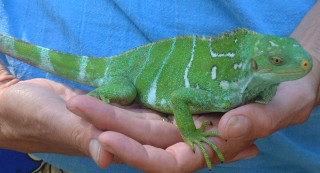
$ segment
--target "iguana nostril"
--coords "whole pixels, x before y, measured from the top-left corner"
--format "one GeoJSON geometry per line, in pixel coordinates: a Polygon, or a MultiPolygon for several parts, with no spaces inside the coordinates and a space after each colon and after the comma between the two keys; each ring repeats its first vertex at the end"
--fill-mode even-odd
{"type": "Polygon", "coordinates": [[[302,60],[301,63],[301,67],[304,69],[309,69],[310,65],[309,61],[305,60],[302,60]]]}

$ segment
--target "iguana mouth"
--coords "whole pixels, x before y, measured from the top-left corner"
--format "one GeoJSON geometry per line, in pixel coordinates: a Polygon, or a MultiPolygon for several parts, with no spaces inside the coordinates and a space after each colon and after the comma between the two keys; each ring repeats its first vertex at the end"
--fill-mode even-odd
{"type": "Polygon", "coordinates": [[[288,75],[294,75],[301,74],[305,74],[306,70],[302,70],[300,71],[283,72],[279,72],[275,73],[275,74],[283,76],[288,75]]]}
{"type": "Polygon", "coordinates": [[[283,72],[272,72],[272,70],[268,69],[263,69],[265,70],[261,70],[257,71],[257,73],[262,74],[274,74],[282,76],[290,75],[305,74],[306,70],[295,71],[291,71],[287,72],[289,71],[283,72]]]}

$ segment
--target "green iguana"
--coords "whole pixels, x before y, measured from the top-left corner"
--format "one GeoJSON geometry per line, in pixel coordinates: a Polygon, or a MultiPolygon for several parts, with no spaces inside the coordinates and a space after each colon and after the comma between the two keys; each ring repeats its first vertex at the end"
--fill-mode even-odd
{"type": "Polygon", "coordinates": [[[249,102],[268,103],[273,97],[280,82],[299,79],[307,74],[312,69],[312,59],[296,40],[288,37],[284,38],[261,34],[245,29],[239,29],[232,32],[223,34],[217,37],[203,37],[194,36],[176,37],[153,43],[128,51],[118,56],[94,58],[63,53],[27,43],[5,35],[0,35],[0,51],[13,57],[31,64],[44,70],[77,82],[93,86],[98,88],[88,94],[96,97],[107,103],[112,102],[127,105],[135,101],[140,103],[146,107],[165,113],[174,114],[177,125],[184,140],[193,149],[196,144],[201,150],[205,158],[207,165],[211,170],[212,164],[202,142],[206,143],[213,148],[223,163],[224,157],[222,153],[213,142],[206,138],[210,136],[219,136],[219,132],[211,131],[204,131],[206,126],[211,123],[204,121],[201,127],[197,129],[192,118],[192,114],[215,112],[224,112],[249,102]]]}

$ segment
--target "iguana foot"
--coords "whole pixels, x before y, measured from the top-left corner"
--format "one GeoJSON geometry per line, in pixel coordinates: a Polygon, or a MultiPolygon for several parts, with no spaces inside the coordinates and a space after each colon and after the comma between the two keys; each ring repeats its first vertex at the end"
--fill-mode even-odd
{"type": "Polygon", "coordinates": [[[95,89],[97,90],[94,90],[88,93],[88,95],[96,98],[104,102],[105,103],[109,104],[110,102],[110,100],[104,96],[104,94],[99,92],[99,90],[95,89]]]}
{"type": "Polygon", "coordinates": [[[199,129],[197,129],[194,131],[189,133],[188,136],[184,136],[184,138],[187,144],[194,150],[194,144],[196,144],[200,149],[203,154],[207,165],[210,170],[212,169],[212,163],[210,159],[209,155],[204,146],[203,142],[207,143],[216,153],[219,158],[221,162],[224,162],[224,157],[222,153],[219,149],[213,142],[208,139],[207,138],[207,137],[212,136],[220,136],[219,132],[215,131],[208,131],[206,132],[204,131],[206,127],[207,126],[212,123],[209,121],[204,121],[199,129]]]}
{"type": "Polygon", "coordinates": [[[135,86],[133,85],[131,81],[123,77],[114,77],[107,80],[108,82],[88,93],[89,96],[92,96],[97,98],[101,100],[106,103],[116,103],[122,105],[128,105],[132,103],[135,100],[137,93],[135,86]]]}

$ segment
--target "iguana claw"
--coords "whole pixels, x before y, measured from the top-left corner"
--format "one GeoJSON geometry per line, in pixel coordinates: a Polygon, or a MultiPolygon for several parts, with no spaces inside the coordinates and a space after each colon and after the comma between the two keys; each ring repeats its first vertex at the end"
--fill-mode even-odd
{"type": "Polygon", "coordinates": [[[194,152],[194,144],[196,144],[199,148],[203,154],[208,168],[211,170],[212,168],[212,163],[210,159],[209,155],[205,148],[203,143],[201,142],[205,142],[207,144],[215,151],[221,162],[224,162],[224,157],[222,153],[219,149],[213,142],[208,139],[207,138],[207,137],[212,136],[220,136],[219,132],[215,131],[208,131],[206,132],[204,131],[206,127],[212,123],[209,121],[204,121],[199,129],[191,133],[187,136],[185,136],[185,140],[186,142],[192,149],[194,152]]]}

